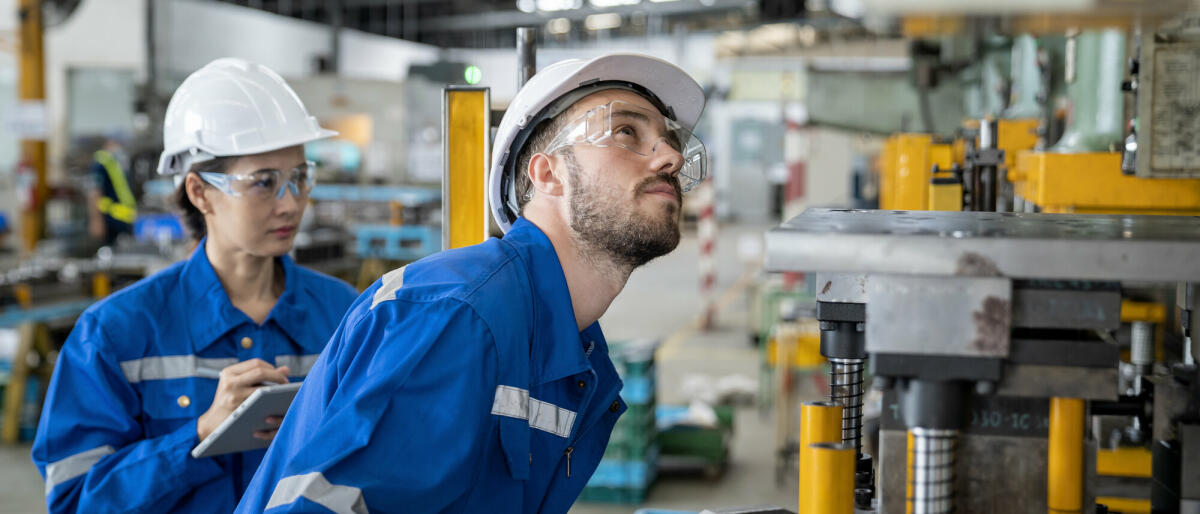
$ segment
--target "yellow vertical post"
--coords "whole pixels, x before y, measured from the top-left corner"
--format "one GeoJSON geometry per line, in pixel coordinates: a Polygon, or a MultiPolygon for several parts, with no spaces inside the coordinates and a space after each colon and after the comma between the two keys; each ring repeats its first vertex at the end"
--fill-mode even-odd
{"type": "MultiPolygon", "coordinates": [[[[18,0],[19,38],[18,99],[23,104],[29,106],[44,105],[45,94],[42,9],[40,0],[18,0]]],[[[46,141],[24,138],[21,142],[21,165],[30,167],[33,173],[32,197],[21,214],[21,227],[23,244],[25,251],[32,252],[43,232],[45,213],[45,203],[49,190],[46,179],[47,156],[46,141]]]]}
{"type": "Polygon", "coordinates": [[[913,483],[912,468],[914,441],[912,430],[907,430],[906,433],[906,488],[905,499],[906,505],[905,510],[906,514],[913,514],[913,483]]]}
{"type": "Polygon", "coordinates": [[[111,283],[111,276],[106,272],[97,272],[93,277],[93,297],[97,299],[101,299],[106,297],[111,294],[112,290],[111,283]]]}
{"type": "Polygon", "coordinates": [[[1084,400],[1075,398],[1056,398],[1051,399],[1050,407],[1049,448],[1047,473],[1048,479],[1048,506],[1050,514],[1081,513],[1083,508],[1083,444],[1085,413],[1084,400]]]}
{"type": "Polygon", "coordinates": [[[802,402],[801,411],[799,446],[799,514],[816,514],[823,513],[815,503],[822,478],[818,477],[814,467],[814,458],[810,455],[812,443],[840,443],[842,439],[842,406],[836,403],[823,401],[802,402]]]}
{"type": "Polygon", "coordinates": [[[443,107],[443,143],[444,157],[442,221],[442,249],[458,248],[483,242],[488,236],[486,177],[489,162],[490,140],[490,97],[488,88],[468,87],[449,87],[444,90],[443,107]]]}
{"type": "Polygon", "coordinates": [[[810,504],[812,508],[809,512],[825,514],[854,514],[854,483],[856,450],[853,444],[839,443],[814,443],[809,446],[808,456],[812,461],[810,468],[815,486],[810,504]]]}
{"type": "Polygon", "coordinates": [[[34,351],[36,332],[36,327],[34,323],[24,323],[18,326],[18,346],[14,355],[13,365],[5,392],[3,411],[0,417],[0,442],[7,444],[16,444],[19,440],[20,413],[26,393],[26,388],[30,370],[26,358],[29,352],[34,351]]]}

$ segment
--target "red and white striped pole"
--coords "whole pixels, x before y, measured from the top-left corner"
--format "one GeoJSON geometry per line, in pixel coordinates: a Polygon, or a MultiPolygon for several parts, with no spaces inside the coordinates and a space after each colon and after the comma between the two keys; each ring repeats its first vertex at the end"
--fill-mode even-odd
{"type": "Polygon", "coordinates": [[[713,254],[717,232],[716,222],[714,216],[714,206],[715,194],[712,180],[707,180],[699,185],[697,199],[699,203],[698,233],[699,255],[698,259],[700,276],[700,297],[704,303],[703,310],[702,328],[709,331],[714,327],[716,311],[716,299],[713,291],[716,279],[716,268],[713,254]]]}

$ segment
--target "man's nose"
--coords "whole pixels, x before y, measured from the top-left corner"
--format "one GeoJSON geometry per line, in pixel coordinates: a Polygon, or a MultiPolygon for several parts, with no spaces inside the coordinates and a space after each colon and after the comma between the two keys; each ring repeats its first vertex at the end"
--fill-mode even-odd
{"type": "Polygon", "coordinates": [[[682,153],[673,146],[667,143],[666,138],[660,138],[654,147],[652,153],[653,157],[652,164],[652,168],[655,173],[667,173],[673,176],[677,175],[683,166],[684,160],[682,153]]]}

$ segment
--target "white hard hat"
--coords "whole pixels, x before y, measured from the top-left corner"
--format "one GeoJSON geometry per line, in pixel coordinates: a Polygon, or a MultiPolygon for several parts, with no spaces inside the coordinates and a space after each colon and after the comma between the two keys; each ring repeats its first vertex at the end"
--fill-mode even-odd
{"type": "Polygon", "coordinates": [[[175,92],[166,110],[163,129],[164,149],[157,168],[160,174],[177,174],[185,172],[194,164],[218,157],[258,154],[338,135],[333,131],[321,128],[315,118],[309,115],[301,100],[279,75],[267,67],[238,58],[222,58],[213,61],[188,76],[175,92]]]}
{"type": "Polygon", "coordinates": [[[553,63],[534,75],[519,91],[504,114],[495,137],[489,176],[488,192],[491,211],[501,229],[507,232],[518,215],[515,181],[518,154],[539,123],[556,115],[587,94],[614,87],[634,90],[648,97],[663,113],[689,130],[693,130],[703,110],[705,102],[704,91],[692,77],[675,65],[655,57],[629,53],[606,54],[589,60],[571,59],[553,63]],[[555,102],[573,92],[569,102],[555,102]]]}

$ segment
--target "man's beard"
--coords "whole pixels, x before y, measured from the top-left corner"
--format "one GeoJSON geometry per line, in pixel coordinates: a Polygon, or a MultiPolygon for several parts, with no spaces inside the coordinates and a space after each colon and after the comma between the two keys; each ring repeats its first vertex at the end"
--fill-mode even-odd
{"type": "Polygon", "coordinates": [[[617,195],[604,195],[597,180],[586,181],[574,153],[569,150],[563,154],[568,168],[572,194],[569,204],[571,211],[570,226],[590,249],[606,252],[617,264],[636,268],[675,249],[680,241],[679,213],[682,197],[681,188],[677,178],[665,173],[650,177],[638,184],[631,202],[625,202],[617,195]],[[677,202],[667,206],[659,213],[652,215],[643,214],[638,208],[637,200],[647,189],[661,183],[669,183],[674,190],[677,202]]]}

